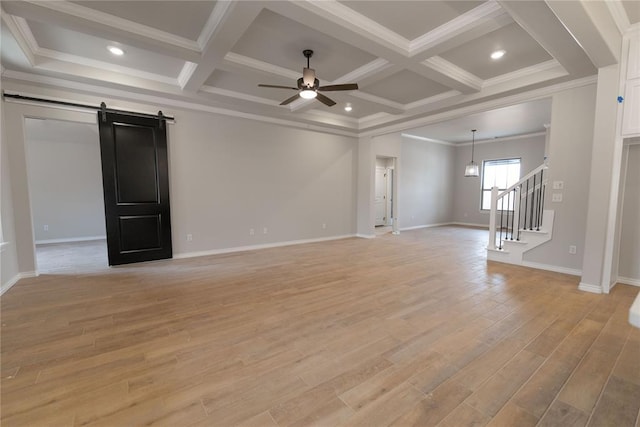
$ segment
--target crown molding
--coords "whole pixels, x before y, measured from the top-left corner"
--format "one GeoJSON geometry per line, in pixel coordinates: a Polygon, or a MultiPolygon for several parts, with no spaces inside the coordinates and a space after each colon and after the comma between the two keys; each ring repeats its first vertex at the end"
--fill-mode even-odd
{"type": "Polygon", "coordinates": [[[200,91],[203,92],[215,95],[223,96],[249,101],[266,105],[275,106],[279,106],[279,102],[269,99],[251,95],[242,93],[235,91],[218,88],[206,85],[201,87],[200,91]]]}
{"type": "Polygon", "coordinates": [[[201,52],[197,42],[160,30],[135,22],[106,13],[99,11],[67,1],[45,1],[23,0],[24,2],[88,21],[107,26],[122,31],[128,32],[144,38],[150,39],[191,51],[201,52]]]}
{"type": "Polygon", "coordinates": [[[604,1],[613,19],[620,34],[624,34],[630,26],[631,24],[623,5],[620,1],[604,1]]]}
{"type": "MultiPolygon", "coordinates": [[[[489,139],[476,140],[474,145],[485,144],[503,142],[511,141],[530,138],[542,136],[546,136],[546,131],[541,131],[539,132],[532,132],[524,134],[520,134],[508,136],[489,139]]],[[[471,146],[473,144],[470,142],[466,142],[462,143],[454,144],[459,147],[467,146],[471,146]]]]}
{"type": "Polygon", "coordinates": [[[185,63],[182,68],[178,76],[177,81],[181,89],[184,89],[187,83],[197,68],[198,64],[189,61],[185,61],[185,63]]]}
{"type": "Polygon", "coordinates": [[[23,18],[17,17],[7,14],[4,10],[0,10],[0,18],[4,22],[8,29],[15,39],[30,65],[34,68],[38,61],[34,53],[37,48],[37,43],[31,31],[26,22],[23,18]]]}
{"type": "Polygon", "coordinates": [[[433,70],[459,82],[471,88],[475,91],[478,91],[482,88],[483,80],[473,74],[438,56],[434,56],[425,60],[421,64],[433,70]]]}
{"type": "MultiPolygon", "coordinates": [[[[178,80],[172,77],[160,75],[131,68],[121,66],[110,63],[65,53],[44,48],[39,48],[36,52],[36,57],[40,57],[45,58],[63,63],[69,63],[93,68],[102,71],[107,71],[157,82],[174,86],[178,86],[178,80]]],[[[34,68],[52,71],[60,71],[43,63],[34,68]]],[[[82,77],[84,74],[78,74],[77,77],[82,77]]]]}
{"type": "Polygon", "coordinates": [[[386,46],[397,53],[407,56],[410,50],[410,41],[380,24],[344,5],[336,1],[323,1],[306,0],[302,1],[296,1],[292,3],[326,19],[338,23],[356,33],[369,39],[374,39],[378,44],[386,46]]]}
{"type": "Polygon", "coordinates": [[[446,41],[471,30],[475,27],[489,20],[494,19],[506,13],[495,0],[490,0],[471,10],[447,22],[427,33],[413,40],[409,43],[408,52],[409,56],[413,56],[419,53],[434,47],[446,41]]]}
{"type": "Polygon", "coordinates": [[[218,0],[211,13],[196,42],[200,51],[203,51],[212,38],[232,6],[232,2],[227,0],[218,0]]]}
{"type": "MultiPolygon", "coordinates": [[[[127,102],[135,102],[148,105],[174,108],[179,109],[204,112],[274,124],[294,128],[356,138],[358,137],[357,133],[331,127],[266,116],[253,113],[248,113],[189,101],[179,100],[161,96],[142,94],[124,90],[104,87],[85,83],[81,83],[64,79],[17,71],[6,70],[2,78],[16,81],[20,81],[40,85],[52,86],[54,89],[85,93],[91,96],[105,96],[111,99],[117,99],[127,102]]],[[[171,115],[177,118],[175,112],[168,111],[166,115],[171,115]]],[[[77,100],[70,99],[69,102],[77,102],[77,100]]],[[[32,96],[42,97],[39,93],[32,96]]],[[[50,106],[55,109],[61,106],[50,106]]]]}
{"type": "Polygon", "coordinates": [[[544,79],[549,79],[568,75],[568,73],[559,62],[554,59],[517,70],[488,79],[483,82],[482,87],[486,88],[512,82],[533,76],[539,76],[546,72],[554,72],[552,76],[544,79]]]}
{"type": "Polygon", "coordinates": [[[411,134],[407,133],[401,133],[401,136],[404,137],[411,139],[434,143],[442,145],[451,146],[456,146],[456,144],[447,141],[429,138],[411,134]]]}
{"type": "Polygon", "coordinates": [[[359,132],[358,137],[364,137],[377,136],[395,132],[401,132],[407,129],[415,128],[472,114],[508,106],[524,102],[548,97],[558,92],[579,87],[595,84],[597,81],[597,75],[593,75],[573,80],[571,80],[540,88],[490,100],[459,108],[454,108],[450,110],[440,113],[418,118],[387,126],[382,125],[377,129],[359,132]]]}
{"type": "Polygon", "coordinates": [[[232,52],[228,52],[224,57],[224,61],[237,65],[265,73],[294,80],[296,80],[301,77],[301,73],[265,62],[232,52]]]}

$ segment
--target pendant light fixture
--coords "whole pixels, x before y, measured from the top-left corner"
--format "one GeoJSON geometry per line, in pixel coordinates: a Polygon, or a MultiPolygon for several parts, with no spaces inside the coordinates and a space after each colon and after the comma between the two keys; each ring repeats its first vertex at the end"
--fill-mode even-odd
{"type": "Polygon", "coordinates": [[[471,162],[466,165],[465,170],[465,177],[478,177],[479,175],[479,169],[478,165],[474,161],[474,153],[475,135],[476,129],[471,129],[472,135],[472,155],[471,162]]]}

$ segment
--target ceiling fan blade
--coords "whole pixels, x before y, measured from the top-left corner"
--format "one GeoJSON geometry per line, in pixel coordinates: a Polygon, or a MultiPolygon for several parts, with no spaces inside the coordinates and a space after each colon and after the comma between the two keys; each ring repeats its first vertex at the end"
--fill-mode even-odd
{"type": "Polygon", "coordinates": [[[287,86],[274,85],[262,84],[258,84],[259,87],[272,88],[289,89],[298,90],[298,88],[291,87],[287,86]]]}
{"type": "Polygon", "coordinates": [[[324,104],[330,107],[336,104],[336,102],[324,95],[320,93],[317,93],[316,99],[323,103],[324,104]]]}
{"type": "Polygon", "coordinates": [[[357,90],[359,86],[355,83],[350,83],[352,84],[340,84],[324,86],[319,87],[318,90],[323,91],[340,91],[353,90],[357,90]]]}
{"type": "Polygon", "coordinates": [[[297,94],[287,99],[278,105],[287,105],[295,100],[299,98],[299,94],[297,94]]]}

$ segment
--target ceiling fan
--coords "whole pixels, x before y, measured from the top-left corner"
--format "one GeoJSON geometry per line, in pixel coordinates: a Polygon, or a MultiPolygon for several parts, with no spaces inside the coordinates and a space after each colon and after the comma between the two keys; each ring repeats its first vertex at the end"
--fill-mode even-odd
{"type": "Polygon", "coordinates": [[[303,76],[297,80],[297,87],[282,86],[278,85],[259,84],[258,87],[289,89],[299,91],[299,93],[283,101],[280,105],[286,105],[294,101],[299,97],[306,99],[311,99],[315,98],[324,104],[330,107],[337,103],[321,93],[323,91],[337,91],[358,90],[358,85],[354,83],[319,86],[319,81],[316,77],[315,70],[309,67],[309,59],[313,54],[313,50],[303,50],[303,54],[307,59],[307,67],[303,69],[303,76]]]}

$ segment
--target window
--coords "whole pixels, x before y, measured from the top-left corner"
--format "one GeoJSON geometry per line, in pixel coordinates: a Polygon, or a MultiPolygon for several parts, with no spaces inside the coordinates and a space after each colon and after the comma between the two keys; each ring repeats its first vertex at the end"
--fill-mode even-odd
{"type": "MultiPolygon", "coordinates": [[[[481,210],[491,210],[491,188],[494,186],[498,187],[499,191],[503,191],[517,182],[520,178],[520,158],[512,158],[514,159],[491,160],[483,160],[482,179],[481,210]]],[[[513,205],[514,201],[512,198],[506,210],[513,210],[513,205]]],[[[499,210],[503,207],[498,206],[499,210]]]]}

